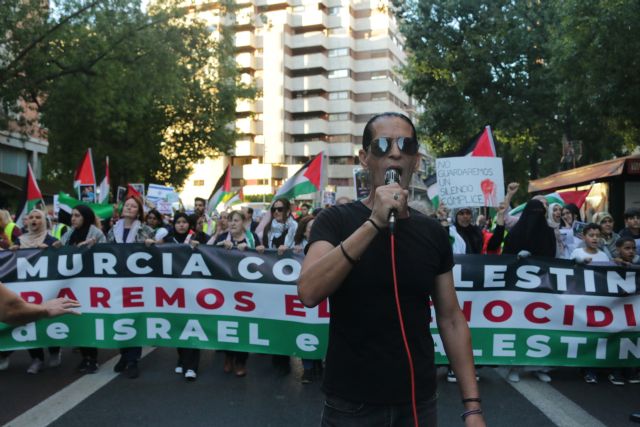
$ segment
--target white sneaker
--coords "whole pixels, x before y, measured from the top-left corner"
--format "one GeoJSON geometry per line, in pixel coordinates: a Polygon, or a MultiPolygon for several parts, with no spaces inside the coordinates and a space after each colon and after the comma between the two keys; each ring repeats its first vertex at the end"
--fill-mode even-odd
{"type": "Polygon", "coordinates": [[[61,365],[61,351],[56,354],[50,355],[48,363],[48,366],[53,368],[57,367],[61,365]]]}
{"type": "Polygon", "coordinates": [[[33,359],[32,362],[27,370],[28,375],[29,374],[36,374],[43,368],[44,362],[38,359],[33,359]]]}
{"type": "Polygon", "coordinates": [[[183,367],[181,366],[176,366],[174,372],[177,374],[183,374],[183,367]]]}
{"type": "Polygon", "coordinates": [[[5,356],[7,357],[0,357],[0,371],[2,371],[8,369],[9,365],[9,356],[5,356]]]}
{"type": "Polygon", "coordinates": [[[197,377],[197,375],[195,371],[190,369],[189,370],[188,369],[184,375],[184,378],[191,381],[195,380],[197,377]]]}
{"type": "Polygon", "coordinates": [[[542,371],[535,371],[534,374],[538,379],[539,380],[542,382],[548,383],[551,382],[551,377],[546,373],[542,371]]]}
{"type": "Polygon", "coordinates": [[[507,377],[509,381],[514,382],[519,382],[520,380],[519,372],[516,370],[512,368],[513,369],[510,369],[507,377]]]}

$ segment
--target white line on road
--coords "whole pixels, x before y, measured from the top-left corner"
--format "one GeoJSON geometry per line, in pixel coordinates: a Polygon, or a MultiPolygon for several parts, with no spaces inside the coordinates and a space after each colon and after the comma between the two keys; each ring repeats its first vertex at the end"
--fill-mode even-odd
{"type": "MultiPolygon", "coordinates": [[[[119,355],[112,358],[101,366],[95,374],[85,375],[67,386],[22,414],[7,423],[4,427],[37,427],[49,425],[118,376],[118,373],[113,372],[113,367],[119,359],[119,355]]],[[[154,347],[143,348],[142,357],[144,357],[154,350],[154,347]]]]}
{"type": "Polygon", "coordinates": [[[527,399],[549,418],[557,427],[607,427],[601,422],[583,409],[578,405],[551,386],[535,379],[523,378],[516,383],[510,381],[506,378],[508,371],[507,367],[495,369],[510,385],[527,399]]]}

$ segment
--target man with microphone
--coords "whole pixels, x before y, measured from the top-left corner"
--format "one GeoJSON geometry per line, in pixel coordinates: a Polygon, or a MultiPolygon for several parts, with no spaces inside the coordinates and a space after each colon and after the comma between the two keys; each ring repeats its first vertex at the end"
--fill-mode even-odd
{"type": "Polygon", "coordinates": [[[436,426],[436,368],[434,362],[434,343],[429,331],[430,313],[429,299],[433,301],[440,335],[451,364],[457,375],[461,394],[461,414],[466,426],[484,426],[480,397],[475,378],[469,328],[458,304],[452,276],[453,257],[447,234],[439,224],[407,206],[408,188],[413,173],[420,162],[415,128],[410,119],[400,113],[382,113],[370,119],[363,132],[363,146],[359,153],[360,163],[369,171],[371,192],[367,199],[323,210],[315,221],[298,284],[299,297],[306,306],[312,307],[329,297],[331,313],[323,390],[326,396],[322,417],[322,426],[436,426]]]}

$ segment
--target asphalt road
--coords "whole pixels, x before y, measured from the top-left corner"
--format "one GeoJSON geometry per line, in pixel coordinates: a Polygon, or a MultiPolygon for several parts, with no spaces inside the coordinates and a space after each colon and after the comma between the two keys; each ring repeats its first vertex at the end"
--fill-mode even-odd
{"type": "MultiPolygon", "coordinates": [[[[26,351],[13,353],[9,370],[0,372],[0,425],[35,427],[41,425],[65,426],[173,426],[178,425],[201,426],[318,426],[323,400],[318,381],[305,386],[300,383],[301,365],[299,360],[292,360],[293,372],[285,377],[280,377],[272,370],[270,355],[251,355],[248,364],[249,374],[242,379],[222,372],[223,356],[212,351],[203,351],[198,381],[188,383],[173,372],[176,359],[175,349],[159,348],[152,351],[140,361],[141,376],[134,380],[115,375],[110,371],[118,353],[112,349],[100,351],[101,369],[98,374],[82,376],[74,372],[80,356],[64,348],[63,365],[57,368],[49,368],[37,375],[26,375],[29,359],[26,351]]],[[[599,385],[588,385],[583,382],[578,369],[561,369],[552,371],[553,383],[545,384],[524,374],[521,382],[514,385],[504,379],[505,370],[486,367],[480,370],[483,404],[488,425],[509,427],[574,426],[635,426],[628,419],[629,413],[640,408],[640,385],[612,386],[602,373],[599,385]]],[[[461,408],[457,386],[446,382],[443,368],[439,372],[439,426],[459,426],[461,408]]]]}

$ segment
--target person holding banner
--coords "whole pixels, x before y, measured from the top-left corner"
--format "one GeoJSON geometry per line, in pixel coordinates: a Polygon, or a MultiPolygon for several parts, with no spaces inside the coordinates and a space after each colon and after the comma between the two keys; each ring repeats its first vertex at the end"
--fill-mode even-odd
{"type": "MultiPolygon", "coordinates": [[[[27,232],[19,236],[18,239],[10,249],[15,250],[20,249],[35,248],[44,249],[50,247],[60,247],[61,243],[59,240],[49,234],[47,224],[47,218],[45,212],[39,209],[34,209],[29,213],[25,223],[27,232]]],[[[40,348],[27,350],[32,358],[32,362],[27,370],[28,374],[37,374],[44,366],[44,350],[40,348]]],[[[50,357],[49,364],[50,367],[58,367],[61,363],[61,356],[60,347],[48,347],[50,357]]]]}
{"type": "MultiPolygon", "coordinates": [[[[106,238],[102,231],[94,225],[96,222],[96,216],[92,209],[85,205],[81,204],[73,208],[71,215],[71,227],[62,237],[62,244],[66,246],[74,246],[78,247],[87,246],[92,246],[97,243],[106,243],[106,238]]],[[[82,373],[94,374],[98,368],[97,359],[98,353],[98,349],[94,347],[80,347],[80,352],[82,356],[82,360],[77,369],[82,373]]]]}
{"type": "MultiPolygon", "coordinates": [[[[174,217],[172,230],[162,241],[162,243],[188,244],[194,247],[201,243],[205,243],[208,237],[205,233],[195,234],[191,228],[190,219],[185,212],[177,212],[174,217]]],[[[183,375],[187,381],[196,381],[200,357],[200,350],[196,348],[177,348],[178,360],[174,371],[176,374],[183,375]]],[[[198,220],[203,219],[202,215],[198,220]]]]}
{"type": "MultiPolygon", "coordinates": [[[[107,239],[108,243],[119,243],[123,244],[132,243],[143,243],[150,245],[155,243],[153,230],[144,223],[144,213],[142,200],[137,196],[131,195],[125,198],[120,218],[108,232],[107,239]]],[[[114,372],[121,373],[126,373],[129,378],[133,379],[139,377],[139,369],[137,363],[141,356],[142,351],[141,347],[120,348],[121,357],[114,367],[114,372]]]]}
{"type": "MultiPolygon", "coordinates": [[[[263,230],[262,238],[264,247],[270,249],[276,249],[281,256],[285,251],[294,247],[294,239],[298,224],[291,215],[291,205],[289,200],[285,198],[278,198],[273,203],[270,209],[271,220],[266,225],[263,230]]],[[[286,355],[274,355],[271,362],[278,373],[283,376],[288,375],[291,370],[290,363],[290,357],[286,355]]]]}
{"type": "MultiPolygon", "coordinates": [[[[233,211],[228,214],[229,231],[219,234],[214,243],[214,244],[223,247],[228,250],[235,249],[242,251],[249,249],[255,249],[260,252],[264,252],[264,246],[262,246],[259,237],[253,232],[246,229],[245,224],[246,219],[245,214],[240,211],[233,211]]],[[[233,370],[237,377],[243,377],[247,374],[246,363],[249,355],[247,352],[231,351],[225,351],[225,357],[223,370],[226,374],[233,370]]]]}
{"type": "Polygon", "coordinates": [[[12,221],[10,213],[6,210],[0,208],[0,250],[7,249],[14,245],[20,235],[22,234],[20,228],[12,221]]]}
{"type": "MultiPolygon", "coordinates": [[[[556,238],[554,230],[548,223],[547,210],[542,202],[536,199],[532,199],[526,205],[519,219],[505,238],[503,249],[503,254],[517,255],[523,257],[534,256],[547,257],[552,258],[556,256],[556,238]]],[[[551,378],[548,374],[548,369],[537,367],[533,369],[528,369],[542,382],[550,382],[551,378]]],[[[520,382],[520,377],[521,367],[512,366],[509,371],[507,377],[511,382],[520,382]]]]}
{"type": "Polygon", "coordinates": [[[372,190],[366,199],[323,210],[314,223],[298,283],[298,295],[305,306],[314,307],[329,297],[331,310],[328,348],[322,388],[326,395],[321,426],[348,425],[430,426],[437,424],[436,368],[434,361],[434,342],[429,329],[430,299],[434,305],[438,327],[445,351],[457,376],[464,409],[461,417],[467,427],[484,426],[480,396],[475,376],[470,331],[457,299],[452,272],[454,260],[447,232],[435,221],[407,207],[408,187],[420,160],[415,129],[409,118],[399,113],[382,113],[370,119],[363,132],[363,146],[359,152],[360,162],[369,171],[372,190]],[[399,175],[399,183],[386,184],[385,176],[399,175]],[[395,233],[390,233],[389,227],[392,211],[394,215],[395,233]]]}

